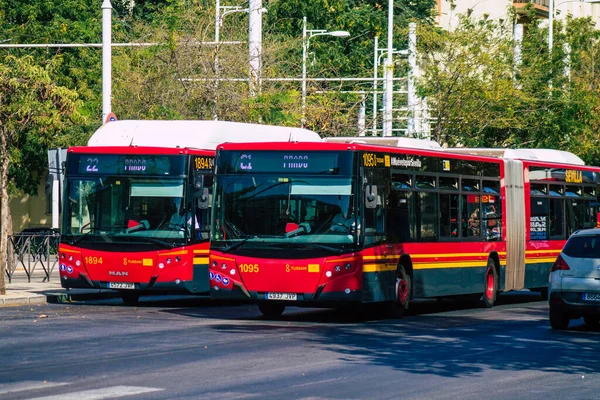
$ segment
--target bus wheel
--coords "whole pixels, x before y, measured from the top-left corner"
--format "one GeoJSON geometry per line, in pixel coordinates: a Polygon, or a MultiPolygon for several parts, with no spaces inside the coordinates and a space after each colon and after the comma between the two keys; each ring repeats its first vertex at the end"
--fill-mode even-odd
{"type": "Polygon", "coordinates": [[[285,309],[285,305],[278,303],[264,302],[258,304],[259,310],[263,316],[268,317],[266,318],[272,319],[277,318],[281,316],[285,309]]]}
{"type": "Polygon", "coordinates": [[[482,298],[484,308],[492,308],[496,300],[498,283],[498,277],[494,260],[490,258],[488,262],[485,275],[484,292],[482,298]]]}
{"type": "Polygon", "coordinates": [[[127,291],[121,291],[121,297],[124,304],[130,306],[135,306],[138,304],[139,298],[139,293],[135,292],[127,291]]]}
{"type": "Polygon", "coordinates": [[[391,316],[395,318],[401,318],[405,313],[408,308],[411,294],[411,276],[407,274],[403,266],[400,266],[396,273],[396,276],[394,290],[394,299],[391,306],[391,316]]]}

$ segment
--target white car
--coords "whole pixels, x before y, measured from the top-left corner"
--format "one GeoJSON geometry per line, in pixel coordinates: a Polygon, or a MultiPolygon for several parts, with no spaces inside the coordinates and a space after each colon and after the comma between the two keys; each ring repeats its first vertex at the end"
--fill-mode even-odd
{"type": "Polygon", "coordinates": [[[587,325],[595,327],[600,326],[600,229],[595,228],[577,231],[571,235],[552,267],[549,278],[549,315],[550,323],[553,329],[567,329],[570,320],[582,317],[587,325]]]}

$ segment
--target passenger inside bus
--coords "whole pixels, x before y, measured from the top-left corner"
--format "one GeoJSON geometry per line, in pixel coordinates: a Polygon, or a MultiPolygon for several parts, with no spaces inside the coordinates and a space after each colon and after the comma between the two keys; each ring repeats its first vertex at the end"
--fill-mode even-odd
{"type": "MultiPolygon", "coordinates": [[[[174,213],[171,217],[169,224],[169,229],[176,230],[184,230],[192,226],[192,213],[186,213],[186,209],[182,201],[178,211],[174,213]]],[[[198,229],[198,224],[195,220],[195,228],[198,229]]]]}
{"type": "Polygon", "coordinates": [[[469,236],[479,236],[480,234],[480,225],[479,212],[479,208],[478,208],[473,211],[473,212],[468,220],[468,224],[469,224],[468,228],[469,236]]]}

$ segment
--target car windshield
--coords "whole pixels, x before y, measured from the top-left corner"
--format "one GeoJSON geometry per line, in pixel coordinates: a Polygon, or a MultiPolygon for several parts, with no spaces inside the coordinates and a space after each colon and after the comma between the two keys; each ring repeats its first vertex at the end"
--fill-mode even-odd
{"type": "Polygon", "coordinates": [[[346,249],[357,242],[357,218],[354,212],[352,183],[350,177],[320,177],[296,176],[292,178],[260,175],[256,176],[221,176],[217,183],[217,197],[214,226],[210,236],[212,240],[221,244],[221,248],[231,250],[237,247],[268,246],[276,248],[292,248],[302,245],[320,245],[321,249],[346,249]]]}
{"type": "Polygon", "coordinates": [[[123,177],[108,177],[73,178],[67,179],[66,188],[67,200],[64,205],[62,230],[63,240],[69,243],[110,242],[149,243],[168,246],[183,242],[190,236],[192,227],[198,224],[184,198],[184,180],[179,178],[123,177]]]}

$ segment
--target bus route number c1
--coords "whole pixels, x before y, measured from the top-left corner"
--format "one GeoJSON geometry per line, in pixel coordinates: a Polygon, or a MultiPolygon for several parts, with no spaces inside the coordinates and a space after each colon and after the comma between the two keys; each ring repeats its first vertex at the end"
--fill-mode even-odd
{"type": "Polygon", "coordinates": [[[364,153],[363,156],[363,165],[366,167],[376,167],[377,165],[377,159],[376,154],[372,153],[364,153]]]}
{"type": "Polygon", "coordinates": [[[213,168],[214,159],[211,157],[196,157],[195,160],[195,170],[199,170],[203,169],[204,170],[213,168]]]}

